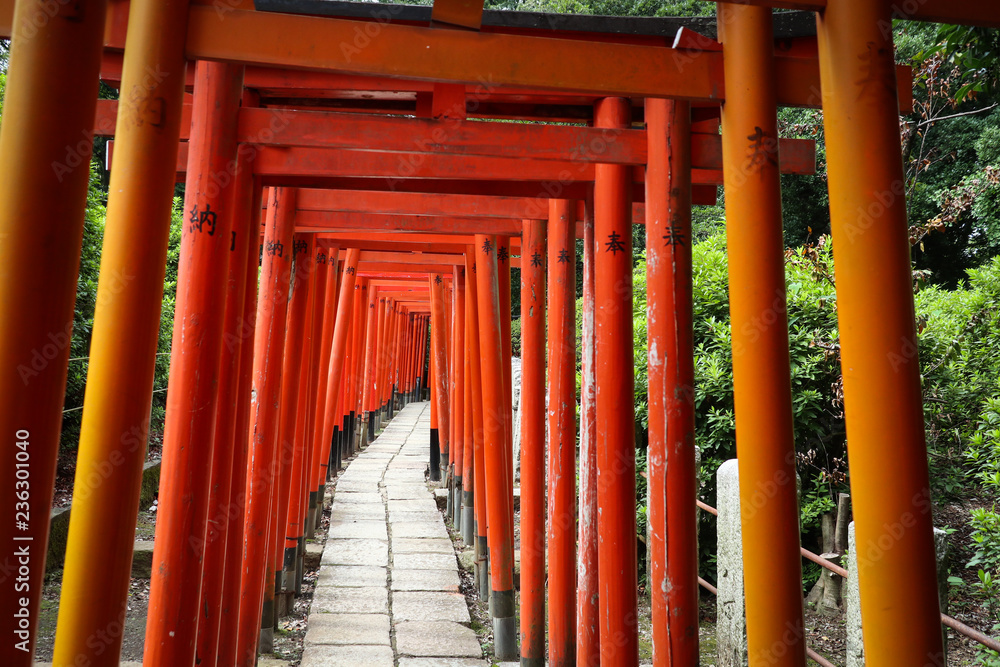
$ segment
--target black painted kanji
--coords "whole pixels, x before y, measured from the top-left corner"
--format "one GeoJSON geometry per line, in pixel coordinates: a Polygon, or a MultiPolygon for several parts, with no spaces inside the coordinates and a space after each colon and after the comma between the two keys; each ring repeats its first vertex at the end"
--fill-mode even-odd
{"type": "Polygon", "coordinates": [[[509,249],[505,246],[500,246],[497,250],[497,259],[501,262],[507,260],[509,255],[509,249]]]}
{"type": "Polygon", "coordinates": [[[493,249],[493,242],[488,238],[484,240],[482,248],[486,254],[490,254],[493,249]]]}
{"type": "Polygon", "coordinates": [[[265,244],[265,253],[270,256],[274,256],[283,257],[283,244],[279,241],[267,241],[265,244]]]}
{"type": "Polygon", "coordinates": [[[609,241],[606,244],[606,251],[610,251],[613,255],[620,251],[624,252],[626,248],[622,240],[621,235],[614,231],[608,236],[609,241]]]}
{"type": "Polygon", "coordinates": [[[541,254],[536,250],[531,256],[531,265],[534,267],[542,267],[542,259],[541,254]]]}
{"type": "Polygon", "coordinates": [[[567,249],[564,248],[559,251],[557,259],[558,263],[568,263],[570,260],[570,254],[567,249]]]}
{"type": "Polygon", "coordinates": [[[189,232],[200,231],[198,232],[206,231],[210,236],[214,235],[217,219],[217,213],[211,210],[211,205],[206,205],[205,211],[199,211],[197,204],[190,210],[189,227],[189,232]]]}
{"type": "Polygon", "coordinates": [[[685,246],[686,244],[685,235],[682,230],[682,227],[678,225],[672,225],[666,230],[667,232],[663,237],[666,246],[685,246]]]}

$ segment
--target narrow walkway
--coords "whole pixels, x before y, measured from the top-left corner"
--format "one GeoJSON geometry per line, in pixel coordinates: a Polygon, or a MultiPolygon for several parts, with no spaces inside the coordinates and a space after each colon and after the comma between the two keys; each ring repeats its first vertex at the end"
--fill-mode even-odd
{"type": "Polygon", "coordinates": [[[464,596],[459,591],[458,563],[448,533],[424,476],[429,459],[429,402],[406,405],[387,425],[383,433],[352,461],[337,483],[332,505],[331,522],[310,612],[301,667],[483,667],[487,664],[474,631],[464,596]]]}

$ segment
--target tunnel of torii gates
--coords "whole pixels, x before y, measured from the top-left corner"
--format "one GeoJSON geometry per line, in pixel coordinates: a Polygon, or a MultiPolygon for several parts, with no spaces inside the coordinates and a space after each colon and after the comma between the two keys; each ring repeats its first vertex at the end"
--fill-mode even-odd
{"type": "Polygon", "coordinates": [[[484,11],[477,0],[436,0],[430,9],[314,0],[120,1],[0,0],[0,33],[13,37],[0,142],[0,163],[11,166],[0,183],[0,496],[8,509],[0,528],[2,665],[30,665],[43,578],[93,135],[114,135],[106,226],[54,657],[57,665],[117,665],[148,426],[173,191],[178,178],[186,183],[159,504],[144,660],[148,666],[252,665],[273,620],[275,590],[296,589],[304,540],[314,528],[326,481],[401,404],[431,389],[432,477],[447,476],[464,540],[476,546],[478,587],[491,601],[496,656],[530,665],[634,665],[638,662],[632,318],[632,224],[645,224],[647,250],[651,587],[655,665],[698,665],[690,206],[715,202],[716,185],[725,186],[739,475],[746,606],[750,664],[806,664],[783,265],[779,173],[813,173],[813,144],[777,138],[777,106],[822,107],[824,114],[851,480],[858,544],[881,547],[858,568],[866,660],[877,667],[940,665],[942,653],[897,113],[910,104],[910,73],[893,62],[891,17],[999,27],[995,3],[955,0],[760,0],[718,5],[718,19],[622,19],[484,11]],[[522,350],[521,574],[514,594],[509,270],[520,266],[522,350]],[[579,434],[575,422],[575,241],[583,237],[582,399],[579,434]],[[120,89],[120,101],[97,101],[98,78],[120,89]]]}

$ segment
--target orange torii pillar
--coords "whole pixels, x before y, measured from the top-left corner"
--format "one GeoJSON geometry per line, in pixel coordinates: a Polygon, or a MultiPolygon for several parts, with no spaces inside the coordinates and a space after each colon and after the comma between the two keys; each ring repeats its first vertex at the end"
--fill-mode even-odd
{"type": "MultiPolygon", "coordinates": [[[[595,343],[594,335],[595,245],[593,200],[585,200],[583,228],[583,261],[580,430],[579,482],[580,487],[577,571],[577,631],[576,657],[578,665],[585,667],[597,667],[600,663],[597,478],[595,343]]],[[[523,470],[522,466],[522,504],[524,491],[523,470]]]]}
{"type": "Polygon", "coordinates": [[[550,611],[548,621],[548,664],[555,667],[575,664],[576,630],[576,426],[575,301],[576,286],[575,201],[550,198],[548,228],[548,357],[549,361],[548,432],[548,512],[547,540],[549,569],[547,599],[550,611]]]}
{"type": "MultiPolygon", "coordinates": [[[[511,280],[510,239],[506,236],[497,236],[496,243],[497,250],[498,286],[500,321],[500,336],[502,351],[502,366],[504,373],[504,416],[505,422],[504,457],[507,462],[508,473],[505,494],[513,508],[513,490],[514,478],[513,445],[512,377],[511,312],[511,280]]],[[[512,545],[514,540],[513,527],[513,519],[510,523],[510,538],[512,545]]]]}
{"type": "Polygon", "coordinates": [[[304,548],[304,509],[308,501],[308,483],[311,459],[310,452],[314,442],[315,410],[320,381],[319,365],[320,353],[323,342],[323,329],[324,311],[329,310],[325,297],[329,271],[326,249],[318,246],[313,251],[314,270],[310,272],[312,295],[307,316],[309,336],[308,349],[304,350],[301,363],[306,372],[301,378],[292,472],[289,486],[287,518],[283,535],[278,538],[284,546],[282,577],[286,591],[292,588],[298,596],[301,586],[301,572],[299,568],[304,548]]]}
{"type": "MultiPolygon", "coordinates": [[[[327,278],[323,305],[322,344],[318,358],[317,372],[319,377],[319,383],[316,402],[314,406],[314,426],[311,445],[309,450],[304,483],[306,488],[303,509],[303,539],[309,539],[314,535],[317,513],[316,480],[325,477],[326,461],[321,458],[329,437],[327,433],[326,402],[328,393],[335,390],[328,386],[328,371],[332,349],[337,310],[338,262],[339,249],[330,247],[327,254],[327,278]]],[[[303,555],[300,551],[300,560],[303,555]]]]}
{"type": "Polygon", "coordinates": [[[699,603],[696,516],[697,471],[695,457],[693,329],[692,317],[690,104],[650,98],[645,103],[648,150],[646,184],[647,322],[649,427],[648,468],[651,567],[650,578],[654,664],[696,667],[699,663],[698,637],[699,603]]]}
{"type": "Polygon", "coordinates": [[[375,307],[375,318],[373,322],[375,329],[371,354],[370,383],[367,393],[367,409],[369,413],[369,426],[372,439],[381,431],[381,412],[378,399],[379,389],[379,370],[381,366],[382,352],[382,347],[384,336],[386,306],[384,297],[378,297],[375,307]]]}
{"type": "Polygon", "coordinates": [[[505,400],[503,357],[496,248],[496,236],[477,234],[475,250],[480,344],[485,465],[485,476],[490,479],[486,490],[492,614],[496,657],[500,660],[513,660],[518,656],[515,600],[513,582],[513,552],[512,499],[508,494],[511,472],[506,447],[506,426],[511,407],[505,400]]]}
{"type": "MultiPolygon", "coordinates": [[[[357,248],[351,248],[347,251],[342,278],[337,297],[337,314],[333,344],[328,372],[325,417],[327,424],[325,431],[329,434],[333,433],[332,423],[335,418],[335,408],[341,393],[341,388],[351,322],[353,311],[354,289],[360,252],[357,248]]],[[[322,511],[322,500],[325,493],[325,484],[328,477],[320,472],[324,468],[316,467],[318,473],[314,487],[317,499],[316,515],[311,523],[315,525],[322,511]]],[[[325,449],[318,460],[324,463],[330,460],[332,452],[332,438],[328,438],[324,445],[325,449]]],[[[329,474],[334,476],[338,470],[334,470],[329,474]]]]}
{"type": "Polygon", "coordinates": [[[383,296],[380,300],[379,309],[379,324],[376,345],[376,351],[372,403],[372,409],[376,415],[376,431],[381,433],[385,419],[384,404],[385,375],[384,370],[388,352],[389,329],[391,328],[392,299],[383,296]]]}
{"type": "MultiPolygon", "coordinates": [[[[595,169],[595,241],[597,245],[595,299],[596,386],[600,388],[596,399],[599,529],[598,553],[601,667],[633,666],[638,663],[637,578],[637,560],[635,512],[634,392],[632,314],[631,169],[620,165],[596,164],[595,169]]],[[[595,108],[595,126],[608,128],[609,133],[629,127],[631,110],[628,101],[622,98],[605,98],[597,101],[595,108]]]]}
{"type": "Polygon", "coordinates": [[[357,452],[362,448],[362,411],[360,406],[361,390],[363,379],[363,362],[365,351],[365,339],[368,321],[366,315],[366,308],[368,293],[368,278],[361,278],[360,283],[356,282],[353,306],[353,320],[356,324],[355,333],[352,344],[352,378],[349,390],[350,406],[350,435],[352,446],[357,452]]]}
{"type": "Polygon", "coordinates": [[[471,399],[473,434],[473,468],[474,490],[473,498],[474,510],[475,560],[476,564],[475,577],[476,585],[480,595],[484,600],[488,600],[490,592],[487,529],[487,489],[485,472],[484,411],[482,384],[482,361],[480,353],[478,282],[475,248],[468,245],[466,252],[466,275],[470,275],[466,291],[467,298],[466,313],[469,325],[468,337],[471,377],[471,399]]]}
{"type": "Polygon", "coordinates": [[[431,311],[432,320],[430,326],[432,362],[432,373],[431,377],[433,406],[436,423],[432,419],[430,438],[430,480],[435,481],[441,480],[441,451],[447,452],[448,399],[447,390],[447,359],[445,338],[446,334],[444,291],[444,281],[441,273],[433,273],[429,276],[431,311]]]}
{"type": "Polygon", "coordinates": [[[248,465],[245,494],[246,504],[243,536],[246,544],[242,562],[241,593],[238,624],[236,666],[251,667],[256,663],[267,561],[271,555],[267,552],[270,504],[275,469],[283,350],[286,329],[285,324],[292,265],[292,243],[296,190],[287,188],[272,188],[269,194],[260,282],[260,294],[256,316],[248,465]]]}
{"type": "MultiPolygon", "coordinates": [[[[342,462],[341,420],[337,411],[343,397],[343,381],[333,387],[334,397],[328,408],[333,413],[324,417],[329,435],[329,449],[324,450],[329,454],[322,461],[327,474],[322,479],[331,479],[339,473],[342,462]]],[[[334,300],[339,304],[339,297],[343,287],[344,265],[339,265],[338,270],[338,285],[334,300]]],[[[321,507],[321,503],[310,508],[318,515],[321,511],[316,507],[321,507]]]]}
{"type": "Polygon", "coordinates": [[[785,288],[771,8],[718,4],[728,95],[722,109],[722,140],[726,204],[735,410],[739,468],[744,574],[749,658],[752,664],[804,665],[803,603],[798,518],[785,288]]]}
{"type": "Polygon", "coordinates": [[[254,293],[256,288],[260,206],[259,189],[254,187],[250,164],[239,154],[233,192],[233,227],[226,295],[222,356],[220,370],[215,439],[213,454],[205,551],[202,572],[202,587],[195,662],[216,665],[217,658],[230,524],[234,509],[231,505],[235,462],[238,458],[245,469],[245,406],[249,400],[249,385],[242,385],[245,360],[252,360],[252,339],[246,339],[244,323],[252,314],[255,303],[247,304],[246,294],[252,280],[254,293]],[[248,264],[252,264],[253,274],[247,272],[248,264]],[[251,348],[249,356],[244,354],[245,348],[251,348]]]}
{"type": "Polygon", "coordinates": [[[463,265],[463,273],[465,277],[463,295],[463,323],[465,344],[463,354],[464,377],[463,386],[464,393],[463,402],[463,426],[464,430],[463,441],[463,476],[461,520],[461,532],[464,546],[473,546],[475,537],[475,523],[474,498],[475,489],[474,472],[474,442],[473,427],[472,368],[471,351],[474,335],[470,327],[469,302],[468,290],[473,282],[463,265]]]}
{"type": "MultiPolygon", "coordinates": [[[[8,573],[0,595],[0,606],[3,610],[1,662],[12,667],[31,666],[45,569],[49,524],[59,447],[92,149],[92,134],[97,96],[94,84],[99,75],[106,2],[99,0],[88,5],[52,5],[46,0],[21,0],[16,3],[0,150],[6,169],[0,187],[0,337],[0,396],[0,429],[6,442],[0,453],[0,495],[8,512],[0,532],[5,553],[0,562],[8,573]],[[47,12],[55,11],[62,20],[52,20],[47,12]]],[[[117,545],[118,559],[105,561],[118,569],[131,542],[123,537],[117,545]]],[[[107,648],[108,664],[117,661],[119,643],[107,648]]],[[[90,535],[90,540],[112,546],[105,536],[90,535]]],[[[105,623],[120,616],[120,606],[103,619],[105,623]]],[[[151,371],[152,358],[142,360],[151,371]]],[[[122,478],[134,471],[132,464],[122,478]]]]}
{"type": "Polygon", "coordinates": [[[238,618],[241,595],[242,564],[244,541],[245,493],[248,468],[251,392],[255,351],[254,347],[258,289],[259,255],[261,247],[258,231],[258,216],[261,209],[263,190],[259,182],[255,180],[251,202],[252,226],[249,242],[243,317],[238,330],[241,341],[239,395],[232,465],[232,478],[230,483],[229,520],[227,535],[223,587],[217,645],[217,665],[234,665],[237,653],[238,618]]]}
{"type": "Polygon", "coordinates": [[[858,571],[866,662],[871,666],[943,664],[930,497],[917,349],[903,172],[899,141],[897,100],[889,86],[895,87],[890,7],[887,1],[831,0],[818,21],[819,55],[828,156],[831,223],[837,266],[837,290],[848,446],[859,558],[858,571]]]}
{"type": "Polygon", "coordinates": [[[236,157],[235,119],[243,86],[243,68],[200,61],[195,68],[195,98],[181,246],[161,473],[159,501],[147,624],[145,660],[154,665],[186,664],[195,658],[201,582],[211,477],[212,453],[215,437],[226,284],[231,251],[233,218],[231,189],[218,186],[219,173],[228,175],[230,187],[234,177],[226,170],[236,157]]]}
{"type": "Polygon", "coordinates": [[[364,437],[364,443],[370,443],[375,438],[374,418],[369,409],[370,396],[372,383],[372,370],[375,354],[378,314],[377,306],[378,302],[377,288],[371,287],[369,291],[367,307],[365,343],[362,371],[359,378],[362,382],[360,393],[362,419],[361,430],[364,437]]]}
{"type": "Polygon", "coordinates": [[[427,362],[428,340],[429,315],[423,315],[421,318],[421,325],[418,343],[417,387],[417,400],[423,400],[423,393],[428,384],[426,380],[427,374],[426,370],[427,362]]]}
{"type": "Polygon", "coordinates": [[[542,220],[525,220],[521,256],[521,339],[522,361],[521,406],[521,572],[520,577],[521,663],[526,667],[544,667],[546,634],[545,615],[545,379],[546,225],[542,220]]]}
{"type": "Polygon", "coordinates": [[[277,618],[275,599],[281,588],[289,494],[297,454],[296,435],[303,372],[309,349],[310,318],[315,272],[312,259],[314,235],[297,233],[293,237],[292,255],[294,264],[283,354],[276,471],[276,482],[272,490],[270,519],[268,533],[268,550],[271,554],[265,575],[265,592],[262,612],[260,653],[273,653],[273,633],[277,618]]]}
{"type": "Polygon", "coordinates": [[[453,393],[452,412],[453,418],[449,421],[452,427],[451,448],[454,463],[452,469],[453,487],[451,497],[453,526],[458,530],[461,525],[461,513],[463,486],[463,472],[465,448],[465,401],[466,393],[465,366],[464,362],[466,345],[465,332],[465,281],[464,267],[454,266],[454,283],[455,305],[453,309],[454,331],[453,337],[455,389],[453,393]]]}
{"type": "MultiPolygon", "coordinates": [[[[94,633],[123,623],[134,532],[117,526],[134,526],[147,437],[177,154],[185,65],[183,50],[187,10],[184,2],[169,7],[140,2],[132,9],[123,87],[137,102],[118,116],[119,157],[112,172],[83,416],[77,460],[75,532],[80,533],[66,566],[87,574],[64,579],[55,654],[68,664],[81,655],[96,665],[117,665],[121,633],[103,646],[100,658],[86,642],[94,633]],[[164,119],[157,127],[140,121],[146,101],[157,99],[164,119]],[[147,71],[162,71],[163,76],[150,83],[147,71]]],[[[63,227],[71,210],[81,211],[89,170],[65,175],[67,189],[56,197],[39,174],[36,160],[30,158],[5,184],[6,210],[18,217],[13,225],[4,214],[0,227],[12,236],[3,242],[5,300],[0,348],[6,373],[32,360],[25,355],[48,334],[62,335],[72,318],[72,291],[57,296],[45,287],[64,279],[75,283],[77,259],[64,260],[65,246],[79,250],[79,228],[63,227]],[[50,316],[10,324],[7,307],[20,318],[36,309],[42,296],[52,296],[50,316]],[[50,264],[36,259],[39,243],[56,250],[50,264]],[[8,291],[7,270],[21,284],[8,291]],[[66,237],[56,240],[44,236],[51,230],[66,237]],[[45,197],[43,203],[25,197],[45,197]],[[39,179],[34,185],[20,178],[39,179]]],[[[81,134],[77,120],[54,119],[49,108],[30,108],[24,84],[66,103],[74,115],[80,113],[88,85],[93,92],[93,78],[55,86],[47,63],[68,66],[81,77],[94,66],[94,54],[83,33],[93,29],[92,20],[104,23],[98,4],[83,11],[77,4],[63,7],[65,19],[40,27],[36,40],[14,35],[7,114],[0,149],[7,158],[11,140],[27,141],[33,156],[48,163],[54,143],[87,149],[80,156],[89,163],[89,128],[81,134]],[[33,67],[32,82],[16,79],[19,67],[33,67]],[[44,136],[39,138],[28,122],[45,123],[44,136]],[[63,131],[77,135],[63,144],[63,131]],[[81,50],[67,57],[62,47],[81,50]]],[[[10,602],[8,646],[15,647],[14,665],[31,656],[31,629],[9,627],[19,613],[35,612],[41,585],[64,384],[39,381],[27,388],[19,374],[1,414],[19,418],[6,432],[15,438],[5,452],[15,459],[26,449],[35,462],[33,527],[15,524],[16,515],[4,526],[4,540],[25,535],[35,538],[25,604],[10,602]],[[33,440],[40,448],[31,454],[33,440]]],[[[51,374],[65,374],[68,348],[51,353],[44,346],[41,353],[52,358],[51,374]]],[[[15,463],[2,466],[12,485],[1,493],[6,500],[13,496],[15,463]]],[[[40,3],[18,3],[18,19],[23,11],[44,11],[40,3]]]]}

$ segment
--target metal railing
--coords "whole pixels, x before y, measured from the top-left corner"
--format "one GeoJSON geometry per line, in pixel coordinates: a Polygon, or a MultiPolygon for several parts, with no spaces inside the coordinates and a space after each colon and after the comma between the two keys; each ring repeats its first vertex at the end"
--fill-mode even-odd
{"type": "MultiPolygon", "coordinates": [[[[954,618],[942,613],[941,618],[942,623],[962,635],[992,650],[1000,652],[1000,642],[968,626],[954,618]]],[[[848,571],[842,567],[804,548],[799,547],[802,556],[828,570],[846,579],[848,571]]],[[[809,657],[825,667],[835,667],[834,665],[807,648],[807,653],[809,657]]],[[[697,499],[697,507],[718,517],[718,510],[697,499]]],[[[718,590],[699,577],[699,584],[715,595],[718,590]]]]}

